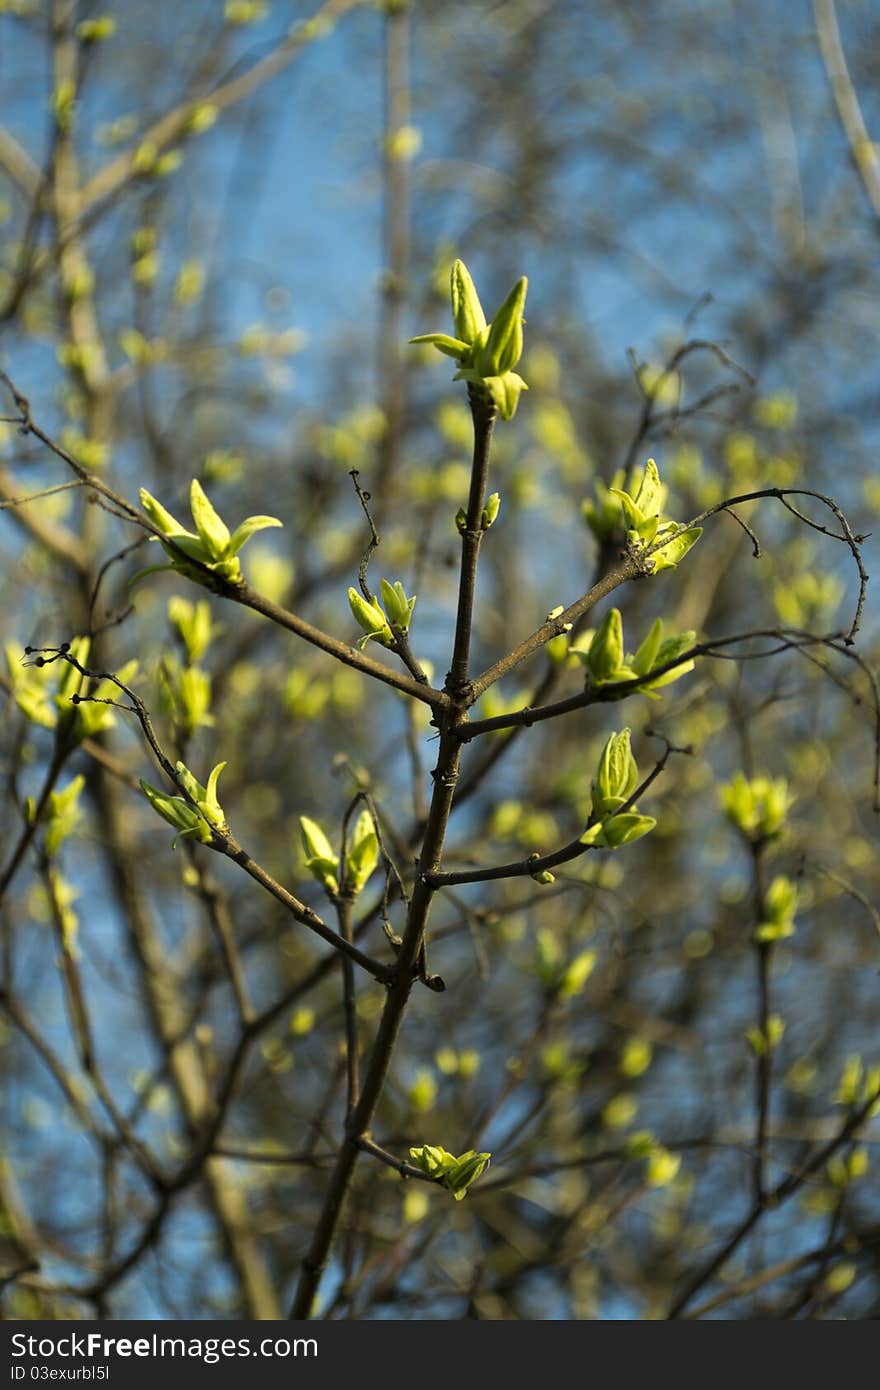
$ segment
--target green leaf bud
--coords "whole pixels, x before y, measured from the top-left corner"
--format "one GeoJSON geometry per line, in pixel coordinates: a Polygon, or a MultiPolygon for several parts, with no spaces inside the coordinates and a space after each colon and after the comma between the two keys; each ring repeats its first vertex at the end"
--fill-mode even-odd
{"type": "Polygon", "coordinates": [[[225,552],[225,556],[235,556],[251,538],[255,534],[265,529],[281,527],[283,523],[277,518],[265,515],[256,515],[246,518],[235,530],[231,536],[225,552]]]}
{"type": "Polygon", "coordinates": [[[416,1147],[411,1147],[409,1151],[410,1157],[414,1164],[429,1176],[437,1178],[447,1169],[455,1164],[458,1160],[441,1146],[424,1145],[416,1147]]]}
{"type": "Polygon", "coordinates": [[[603,750],[592,789],[593,811],[601,818],[614,813],[632,794],[636,787],[638,779],[638,770],[631,751],[630,731],[627,727],[619,733],[610,736],[603,750]]]}
{"type": "Polygon", "coordinates": [[[401,581],[393,584],[382,578],[380,586],[385,613],[390,625],[405,632],[408,630],[411,617],[417,598],[408,599],[401,581]]]}
{"type": "Polygon", "coordinates": [[[199,802],[200,808],[210,821],[217,826],[225,825],[225,817],[217,795],[217,786],[220,775],[227,765],[226,761],[222,761],[213,767],[208,779],[206,786],[204,799],[199,802]]]}
{"type": "MultiPolygon", "coordinates": [[[[696,543],[702,534],[702,528],[696,527],[688,530],[675,537],[667,544],[653,553],[650,558],[653,564],[654,572],[659,572],[664,569],[673,568],[678,564],[696,543]]],[[[658,540],[662,537],[663,529],[657,535],[658,540]]]]}
{"type": "Polygon", "coordinates": [[[146,514],[157,528],[165,534],[185,533],[185,529],[167,509],[144,488],[140,488],[139,495],[141,504],[146,514]]]}
{"type": "Polygon", "coordinates": [[[652,625],[646,637],[638,649],[630,664],[637,675],[642,676],[648,674],[657,663],[657,655],[660,647],[664,625],[662,618],[658,617],[652,625]]]}
{"type": "Polygon", "coordinates": [[[180,596],[176,595],[168,600],[167,611],[168,620],[179,636],[185,648],[188,659],[192,664],[198,662],[208,649],[214,634],[210,605],[206,599],[193,603],[180,596]]]}
{"type": "Polygon", "coordinates": [[[225,816],[217,798],[217,783],[220,775],[227,765],[226,761],[219,763],[212,770],[208,779],[207,785],[203,786],[182,762],[178,761],[176,765],[176,771],[181,784],[187,793],[197,805],[198,809],[211,824],[221,828],[225,823],[225,816]]]}
{"type": "Polygon", "coordinates": [[[175,841],[179,837],[192,837],[203,843],[209,843],[212,837],[210,827],[193,805],[180,796],[172,796],[153,787],[142,779],[139,786],[158,814],[178,832],[175,841]]]}
{"type": "Polygon", "coordinates": [[[356,821],[346,855],[345,866],[345,886],[353,893],[357,894],[362,890],[377,866],[379,858],[379,842],[372,815],[368,810],[364,810],[356,821]]]}
{"type": "MultiPolygon", "coordinates": [[[[503,419],[510,420],[515,415],[521,392],[528,389],[527,383],[515,371],[508,371],[500,375],[491,375],[479,379],[479,383],[488,391],[493,402],[503,419]]],[[[465,373],[461,372],[458,376],[465,378],[465,373]]]]}
{"type": "Polygon", "coordinates": [[[213,507],[197,479],[192,479],[190,493],[190,502],[193,519],[202,542],[211,560],[216,561],[226,557],[231,538],[229,530],[213,507]]]}
{"type": "Polygon", "coordinates": [[[420,334],[409,339],[409,343],[413,345],[425,344],[434,346],[442,353],[459,361],[463,361],[468,357],[470,349],[468,343],[461,340],[442,333],[420,334]]]}
{"type": "Polygon", "coordinates": [[[526,277],[521,277],[514,286],[492,320],[485,345],[479,352],[473,364],[483,377],[502,377],[516,366],[522,354],[523,346],[523,311],[527,293],[528,281],[526,277]]]}
{"type": "Polygon", "coordinates": [[[332,896],[338,892],[338,879],[339,857],[334,851],[320,824],[308,817],[300,816],[301,837],[306,857],[306,867],[332,896]]]}
{"type": "MultiPolygon", "coordinates": [[[[660,645],[652,667],[661,668],[676,659],[694,645],[696,634],[694,630],[688,630],[665,639],[660,645]]],[[[694,660],[690,659],[659,676],[647,689],[655,690],[673,682],[685,674],[693,670],[695,665],[694,660]]]]}
{"type": "Polygon", "coordinates": [[[378,606],[369,602],[354,588],[350,587],[348,591],[349,604],[354,617],[366,635],[359,643],[360,648],[365,646],[367,641],[374,640],[385,646],[390,646],[393,642],[393,635],[384,614],[378,606]]]}
{"type": "Polygon", "coordinates": [[[441,1146],[424,1145],[410,1148],[409,1152],[412,1163],[428,1176],[446,1186],[457,1200],[463,1199],[468,1189],[480,1176],[490,1161],[492,1155],[487,1152],[478,1153],[472,1150],[458,1156],[453,1155],[441,1146]]]}
{"type": "Polygon", "coordinates": [[[105,15],[82,21],[77,25],[76,34],[82,43],[89,44],[108,39],[113,36],[116,28],[116,20],[111,16],[105,15]]]}
{"type": "Polygon", "coordinates": [[[490,325],[486,324],[485,316],[471,278],[462,261],[456,261],[452,269],[451,284],[452,310],[456,337],[440,333],[421,334],[409,340],[415,344],[429,344],[458,361],[459,370],[454,379],[466,381],[490,399],[503,418],[510,420],[515,413],[520,394],[528,385],[512,370],[521,355],[523,346],[522,315],[527,289],[527,281],[524,276],[515,285],[490,325]]]}
{"type": "Polygon", "coordinates": [[[661,481],[656,461],[650,457],[646,462],[638,490],[634,497],[635,504],[643,516],[659,516],[663,504],[665,500],[666,490],[661,481]]]}
{"type": "Polygon", "coordinates": [[[453,1165],[443,1174],[443,1181],[452,1193],[456,1201],[462,1200],[466,1195],[469,1188],[480,1176],[490,1162],[491,1155],[487,1152],[478,1153],[469,1151],[457,1159],[453,1165]]]}
{"type": "Polygon", "coordinates": [[[464,262],[457,258],[452,267],[450,281],[451,303],[453,320],[456,337],[469,346],[487,326],[486,318],[471,276],[464,262]]]}
{"type": "Polygon", "coordinates": [[[500,494],[494,491],[487,499],[482,512],[481,522],[482,530],[486,531],[493,525],[499,513],[500,505],[500,494]]]}
{"type": "Polygon", "coordinates": [[[620,611],[616,608],[611,608],[595,633],[586,657],[586,665],[592,684],[597,685],[626,676],[628,673],[621,671],[624,653],[622,621],[620,611]]]}
{"type": "Polygon", "coordinates": [[[656,826],[656,820],[650,817],[631,812],[615,815],[603,821],[598,842],[610,849],[617,849],[631,843],[652,831],[656,826]]]}

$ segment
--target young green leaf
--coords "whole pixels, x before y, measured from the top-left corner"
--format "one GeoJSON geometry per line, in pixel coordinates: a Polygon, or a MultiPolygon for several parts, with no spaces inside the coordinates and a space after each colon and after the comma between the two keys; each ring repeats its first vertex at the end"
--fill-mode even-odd
{"type": "Polygon", "coordinates": [[[364,810],[358,818],[353,829],[345,860],[345,885],[355,894],[359,893],[366,884],[377,866],[379,858],[379,842],[372,816],[368,810],[364,810]]]}
{"type": "Polygon", "coordinates": [[[657,654],[660,648],[664,625],[662,619],[658,617],[652,625],[646,637],[631,660],[630,664],[637,675],[642,676],[648,674],[657,663],[657,654]]]}
{"type": "MultiPolygon", "coordinates": [[[[702,528],[696,527],[688,530],[675,537],[665,545],[650,556],[655,573],[668,568],[674,568],[684,557],[696,543],[702,534],[702,528]]],[[[662,530],[658,535],[657,540],[662,539],[662,530]]]]}
{"type": "Polygon", "coordinates": [[[624,679],[631,673],[622,670],[624,653],[622,620],[620,612],[617,608],[612,608],[606,615],[593,637],[586,659],[586,665],[592,684],[599,685],[614,680],[624,679]]]}
{"type": "Polygon", "coordinates": [[[490,494],[487,499],[482,512],[481,523],[482,530],[485,531],[491,528],[498,516],[500,508],[500,495],[497,491],[490,494]]]}
{"type": "Polygon", "coordinates": [[[256,515],[247,518],[235,529],[230,538],[226,551],[226,556],[236,556],[254,534],[266,529],[280,527],[284,524],[277,518],[265,515],[256,515]]]}
{"type": "Polygon", "coordinates": [[[190,663],[197,663],[206,652],[214,635],[210,605],[207,600],[199,600],[195,604],[176,594],[169,599],[167,607],[168,620],[176,631],[184,645],[190,663]]]}
{"type": "Polygon", "coordinates": [[[654,818],[629,812],[612,816],[602,823],[600,842],[610,849],[616,849],[633,842],[653,830],[657,823],[654,818]]]}
{"type": "Polygon", "coordinates": [[[141,778],[140,785],[142,791],[158,814],[179,833],[172,844],[176,844],[177,837],[193,837],[203,843],[209,843],[212,837],[210,827],[195,807],[180,796],[172,796],[156,789],[141,778]]]}
{"type": "Polygon", "coordinates": [[[210,502],[197,479],[192,479],[190,493],[190,502],[193,519],[199,535],[211,561],[215,561],[225,558],[231,537],[229,530],[210,502]]]}
{"type": "Polygon", "coordinates": [[[469,1188],[481,1175],[490,1162],[491,1155],[487,1152],[468,1151],[457,1159],[443,1174],[443,1181],[452,1193],[455,1200],[460,1201],[466,1196],[469,1188]]]}
{"type": "Polygon", "coordinates": [[[213,767],[208,779],[206,786],[204,799],[200,803],[200,808],[211,822],[219,826],[225,823],[225,817],[217,796],[217,784],[220,775],[227,765],[227,761],[223,761],[213,767]]]}
{"type": "Polygon", "coordinates": [[[366,634],[358,643],[362,648],[371,639],[389,647],[393,642],[393,635],[384,614],[378,606],[369,602],[354,588],[350,587],[348,591],[349,604],[354,617],[366,634]]]}
{"type": "Polygon", "coordinates": [[[456,259],[452,266],[450,282],[451,306],[456,337],[469,347],[488,326],[472,277],[463,261],[456,259]]]}
{"type": "Polygon", "coordinates": [[[469,344],[461,340],[442,333],[432,333],[415,336],[409,339],[410,344],[416,345],[423,344],[428,344],[436,347],[440,352],[457,360],[462,360],[468,356],[470,349],[469,344]]]}
{"type": "Polygon", "coordinates": [[[522,354],[523,346],[523,313],[528,287],[527,277],[521,277],[514,286],[492,320],[485,345],[476,356],[474,366],[483,377],[502,377],[516,366],[522,354]]]}
{"type": "Polygon", "coordinates": [[[521,356],[523,344],[523,312],[528,282],[524,276],[516,283],[490,324],[486,324],[485,317],[469,273],[461,261],[456,261],[452,268],[451,285],[451,300],[456,337],[440,333],[421,334],[409,340],[415,344],[430,344],[460,364],[454,380],[464,380],[490,400],[504,419],[512,419],[521,393],[528,386],[513,369],[521,356]]]}
{"type": "Polygon", "coordinates": [[[311,874],[332,896],[338,892],[338,879],[339,857],[334,851],[320,824],[308,817],[300,816],[301,837],[306,857],[306,866],[311,874]]]}
{"type": "Polygon", "coordinates": [[[665,499],[666,490],[661,481],[656,461],[650,457],[646,462],[638,491],[634,496],[635,504],[644,516],[659,516],[665,499]]]}
{"type": "Polygon", "coordinates": [[[528,389],[527,383],[515,371],[508,371],[500,375],[491,375],[482,379],[482,383],[488,392],[496,407],[504,420],[511,420],[516,412],[521,392],[528,389]]]}
{"type": "Polygon", "coordinates": [[[184,533],[185,529],[167,509],[153,497],[145,488],[141,488],[139,492],[140,501],[144,511],[157,528],[167,535],[174,533],[184,533]]]}
{"type": "Polygon", "coordinates": [[[593,804],[596,814],[601,817],[616,810],[634,792],[638,779],[637,767],[631,751],[630,731],[627,727],[619,733],[610,736],[602,752],[593,788],[593,804]]]}

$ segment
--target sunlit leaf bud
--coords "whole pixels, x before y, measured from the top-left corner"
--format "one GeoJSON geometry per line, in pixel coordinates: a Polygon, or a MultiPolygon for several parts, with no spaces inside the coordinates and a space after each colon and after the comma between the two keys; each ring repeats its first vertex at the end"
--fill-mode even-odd
{"type": "Polygon", "coordinates": [[[315,879],[322,884],[328,892],[335,895],[338,888],[338,878],[339,858],[320,825],[309,817],[301,816],[300,821],[301,836],[306,858],[306,866],[315,879]]]}
{"type": "Polygon", "coordinates": [[[537,883],[543,885],[552,885],[555,881],[555,875],[550,871],[545,869],[531,875],[532,879],[537,883]]]}
{"type": "Polygon", "coordinates": [[[608,612],[594,635],[586,660],[587,669],[593,683],[597,685],[615,678],[618,674],[623,663],[623,634],[621,614],[617,608],[612,608],[608,612]]]}
{"type": "Polygon", "coordinates": [[[157,528],[165,534],[182,533],[185,529],[167,509],[153,497],[145,488],[140,488],[139,495],[141,504],[146,514],[157,528]]]}
{"type": "Polygon", "coordinates": [[[369,602],[354,587],[348,589],[348,599],[353,616],[366,635],[358,644],[362,648],[368,640],[374,640],[385,646],[393,644],[393,635],[384,614],[379,607],[369,602]]]}
{"type": "Polygon", "coordinates": [[[630,812],[612,816],[604,821],[601,828],[602,832],[599,842],[609,849],[616,849],[631,843],[652,831],[656,826],[656,820],[650,817],[630,812]]]}
{"type": "Polygon", "coordinates": [[[408,598],[401,582],[397,581],[393,585],[383,578],[380,585],[383,603],[388,621],[392,627],[407,631],[415,604],[416,598],[408,598]]]}
{"type": "Polygon", "coordinates": [[[182,797],[169,795],[140,780],[140,788],[158,814],[177,831],[179,837],[191,837],[208,844],[212,838],[210,827],[196,809],[182,797]]]}
{"type": "Polygon", "coordinates": [[[478,1153],[470,1151],[460,1157],[454,1165],[444,1175],[444,1182],[452,1193],[456,1201],[462,1200],[466,1195],[469,1188],[480,1176],[490,1162],[491,1155],[487,1152],[478,1153]]]}
{"type": "Polygon", "coordinates": [[[468,345],[472,344],[477,337],[487,326],[487,321],[471,276],[463,261],[457,259],[453,265],[450,279],[451,303],[454,327],[456,337],[468,345]]]}
{"type": "Polygon", "coordinates": [[[345,864],[345,886],[350,892],[357,894],[362,890],[377,866],[379,858],[379,843],[372,815],[368,810],[364,810],[356,821],[347,850],[345,864]]]}
{"type": "Polygon", "coordinates": [[[638,777],[637,767],[631,751],[630,731],[627,727],[619,733],[610,735],[601,755],[592,792],[594,812],[601,817],[612,814],[630,797],[636,788],[638,777]]]}
{"type": "Polygon", "coordinates": [[[521,277],[517,282],[493,318],[485,345],[479,352],[474,364],[478,372],[485,377],[499,377],[510,371],[517,365],[523,351],[523,312],[528,286],[527,277],[521,277]]]}
{"type": "Polygon", "coordinates": [[[499,513],[500,505],[500,494],[494,491],[487,499],[482,512],[481,525],[484,531],[488,530],[494,523],[499,513]]]}
{"type": "Polygon", "coordinates": [[[211,558],[216,561],[225,557],[231,539],[229,530],[213,507],[197,479],[192,479],[190,493],[190,502],[193,519],[199,535],[211,558]]]}

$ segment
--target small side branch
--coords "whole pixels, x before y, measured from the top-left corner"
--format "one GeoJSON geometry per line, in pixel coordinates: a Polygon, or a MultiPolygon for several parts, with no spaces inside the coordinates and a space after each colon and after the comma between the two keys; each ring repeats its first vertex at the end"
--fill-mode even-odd
{"type": "Polygon", "coordinates": [[[458,729],[458,736],[465,744],[482,735],[530,726],[597,704],[617,702],[645,688],[661,676],[701,657],[745,661],[762,659],[789,650],[799,650],[815,646],[827,646],[839,653],[843,636],[839,633],[823,635],[807,633],[799,630],[774,628],[753,630],[695,644],[669,662],[660,665],[647,674],[622,681],[614,681],[598,686],[590,686],[572,696],[545,705],[529,706],[506,714],[469,722],[458,729]],[[758,652],[738,653],[735,658],[727,657],[724,649],[761,639],[771,641],[773,645],[758,652]]]}
{"type": "Polygon", "coordinates": [[[633,555],[627,555],[614,566],[585,594],[552,619],[548,619],[520,644],[477,677],[470,686],[470,703],[474,704],[489,687],[507,675],[528,658],[540,650],[552,639],[560,635],[624,582],[635,578],[643,572],[633,555]]]}
{"type": "MultiPolygon", "coordinates": [[[[432,889],[443,887],[521,877],[530,877],[553,869],[580,857],[598,847],[584,844],[580,836],[556,851],[544,856],[534,854],[523,860],[489,868],[451,872],[432,872],[425,875],[425,880],[432,889]]],[[[672,753],[688,751],[668,745],[664,753],[653,769],[615,814],[622,814],[628,812],[659,776],[672,753]]],[[[594,823],[591,817],[581,835],[594,823]]]]}
{"type": "MultiPolygon", "coordinates": [[[[225,828],[220,828],[207,822],[213,834],[209,847],[231,859],[288,909],[296,919],[337,950],[358,964],[380,982],[387,983],[393,974],[391,968],[372,959],[326,924],[319,915],[272,878],[246,851],[225,828]]],[[[112,672],[96,672],[82,665],[68,650],[54,648],[49,660],[65,660],[86,678],[112,682],[132,704],[86,696],[72,696],[72,703],[106,703],[135,715],[158,763],[174,786],[176,792],[198,810],[178,772],[159,742],[148,711],[141,698],[112,672]]]]}
{"type": "MultiPolygon", "coordinates": [[[[776,498],[803,523],[820,533],[846,545],[854,558],[859,578],[859,590],[854,616],[845,640],[847,645],[852,645],[861,623],[869,577],[862,558],[861,547],[866,537],[854,533],[843,511],[832,497],[811,489],[771,487],[753,491],[726,499],[706,509],[664,536],[643,552],[646,559],[661,549],[672,539],[681,535],[722,511],[727,511],[739,504],[763,498],[776,498]],[[812,519],[787,499],[794,496],[812,497],[828,509],[840,525],[840,531],[835,531],[812,519]]],[[[749,534],[754,546],[757,540],[753,532],[749,534]]]]}
{"type": "Polygon", "coordinates": [[[399,1159],[380,1146],[368,1137],[363,1137],[357,1141],[359,1149],[375,1158],[398,1173],[402,1177],[415,1179],[432,1183],[436,1181],[422,1170],[405,1160],[399,1159]]]}
{"type": "Polygon", "coordinates": [[[204,586],[222,597],[257,612],[343,663],[439,710],[448,706],[450,700],[443,692],[433,689],[424,678],[394,670],[355,648],[335,638],[260,594],[243,580],[233,583],[221,579],[207,566],[202,565],[173,544],[146,515],[98,477],[92,474],[33,420],[29,403],[5,372],[0,369],[0,381],[6,385],[16,406],[20,430],[37,438],[71,469],[80,481],[88,487],[109,512],[155,537],[176,552],[187,566],[204,572],[204,586]]]}

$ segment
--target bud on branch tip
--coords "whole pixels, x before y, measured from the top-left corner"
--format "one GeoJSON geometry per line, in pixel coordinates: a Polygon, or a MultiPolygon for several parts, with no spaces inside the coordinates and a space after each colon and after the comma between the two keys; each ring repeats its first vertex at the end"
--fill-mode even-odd
{"type": "Polygon", "coordinates": [[[479,389],[494,405],[504,419],[512,419],[521,393],[528,385],[513,369],[519,361],[523,348],[523,313],[528,285],[527,277],[520,277],[491,321],[487,323],[474,283],[464,263],[456,259],[451,270],[451,305],[455,336],[439,333],[422,334],[409,340],[413,344],[431,344],[442,353],[455,359],[460,367],[455,379],[462,380],[479,389]]]}
{"type": "Polygon", "coordinates": [[[190,491],[190,506],[195,532],[183,527],[171,513],[144,488],[140,489],[139,497],[145,513],[161,534],[158,538],[170,560],[170,565],[149,567],[134,577],[133,583],[148,574],[158,570],[171,569],[200,584],[208,583],[206,569],[229,583],[239,583],[242,577],[238,553],[254,534],[268,528],[280,527],[283,523],[275,517],[260,515],[248,517],[232,533],[214,508],[197,479],[192,479],[190,491]],[[187,557],[195,563],[187,564],[187,557]]]}

